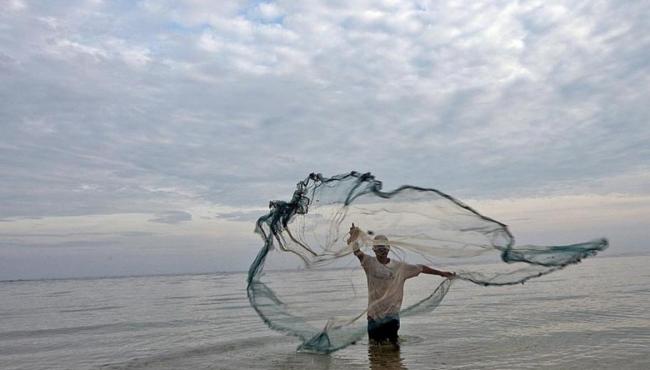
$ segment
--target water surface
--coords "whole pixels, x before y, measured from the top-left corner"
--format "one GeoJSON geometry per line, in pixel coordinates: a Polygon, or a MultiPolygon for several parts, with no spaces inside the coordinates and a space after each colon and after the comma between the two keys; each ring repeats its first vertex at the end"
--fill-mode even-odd
{"type": "MultiPolygon", "coordinates": [[[[2,369],[302,369],[575,369],[650,369],[650,256],[638,257],[603,257],[586,260],[581,264],[519,286],[505,287],[482,287],[458,281],[438,309],[431,316],[402,319],[400,348],[369,346],[366,340],[329,355],[298,353],[294,350],[300,341],[268,329],[249,305],[245,291],[245,274],[218,274],[4,282],[0,283],[0,364],[2,369]]],[[[365,280],[360,270],[343,274],[339,271],[325,272],[319,294],[335,297],[337,289],[350,289],[349,279],[365,280]]],[[[282,292],[284,299],[300,301],[305,295],[291,284],[292,273],[278,273],[278,281],[287,281],[282,292]]],[[[439,281],[427,275],[408,282],[407,289],[428,289],[439,281]]],[[[346,309],[354,310],[364,302],[361,295],[357,302],[350,302],[346,309]]]]}

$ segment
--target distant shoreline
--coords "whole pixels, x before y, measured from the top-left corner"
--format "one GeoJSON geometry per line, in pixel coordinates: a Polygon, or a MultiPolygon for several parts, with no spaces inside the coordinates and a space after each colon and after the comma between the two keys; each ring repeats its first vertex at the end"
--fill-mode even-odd
{"type": "MultiPolygon", "coordinates": [[[[171,273],[149,274],[119,275],[98,276],[58,277],[29,278],[23,279],[6,279],[0,280],[0,283],[35,282],[42,281],[55,281],[78,280],[94,280],[117,279],[156,277],[193,276],[218,275],[231,275],[248,273],[248,270],[239,270],[235,271],[220,271],[171,273]]],[[[626,252],[617,254],[605,255],[600,254],[590,258],[614,258],[629,257],[650,256],[650,252],[626,252]]],[[[270,269],[266,272],[285,272],[300,271],[295,269],[270,269]]],[[[469,265],[487,263],[492,263],[488,261],[480,262],[474,263],[465,263],[456,265],[469,265]]],[[[338,268],[330,268],[324,270],[342,270],[351,269],[348,267],[342,267],[338,268]]],[[[447,264],[451,266],[456,264],[447,264]]]]}

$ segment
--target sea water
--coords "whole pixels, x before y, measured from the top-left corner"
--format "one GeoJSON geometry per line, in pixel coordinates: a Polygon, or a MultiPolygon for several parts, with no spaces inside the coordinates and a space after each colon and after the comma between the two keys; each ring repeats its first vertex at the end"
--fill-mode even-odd
{"type": "MultiPolygon", "coordinates": [[[[439,308],[429,316],[401,320],[401,347],[369,345],[366,339],[329,355],[295,352],[299,340],[268,329],[248,303],[245,288],[246,273],[241,273],[0,282],[0,369],[437,369],[650,369],[650,256],[598,257],[522,285],[503,287],[484,287],[457,281],[439,308]]],[[[323,272],[321,290],[309,294],[331,294],[338,289],[351,289],[350,280],[363,285],[363,271],[355,269],[343,273],[339,270],[323,272]]],[[[291,287],[292,272],[274,272],[277,281],[288,281],[282,292],[283,299],[299,301],[304,293],[291,287]]],[[[440,282],[434,276],[421,276],[407,282],[406,290],[428,289],[440,282]]],[[[353,309],[363,302],[349,302],[353,309]]]]}

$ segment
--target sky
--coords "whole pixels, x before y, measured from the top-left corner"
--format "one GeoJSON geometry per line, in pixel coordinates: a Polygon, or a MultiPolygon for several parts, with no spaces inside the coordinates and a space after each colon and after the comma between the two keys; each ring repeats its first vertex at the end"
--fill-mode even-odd
{"type": "Polygon", "coordinates": [[[313,171],[328,176],[352,171],[371,172],[389,190],[403,184],[435,188],[455,196],[482,213],[508,224],[519,243],[564,244],[609,237],[609,255],[650,252],[650,8],[646,1],[526,1],[500,0],[454,1],[360,0],[332,1],[46,1],[0,0],[0,279],[22,279],[205,272],[246,270],[263,243],[253,232],[255,219],[267,212],[270,199],[289,200],[296,183],[313,171]]]}

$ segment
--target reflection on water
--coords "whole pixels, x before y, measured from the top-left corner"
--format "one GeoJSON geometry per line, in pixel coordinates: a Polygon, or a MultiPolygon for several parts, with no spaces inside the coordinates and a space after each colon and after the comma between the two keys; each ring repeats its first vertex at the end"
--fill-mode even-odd
{"type": "Polygon", "coordinates": [[[407,370],[407,367],[403,364],[403,360],[401,356],[399,344],[395,345],[391,344],[380,344],[368,343],[368,357],[371,370],[407,370]]]}

